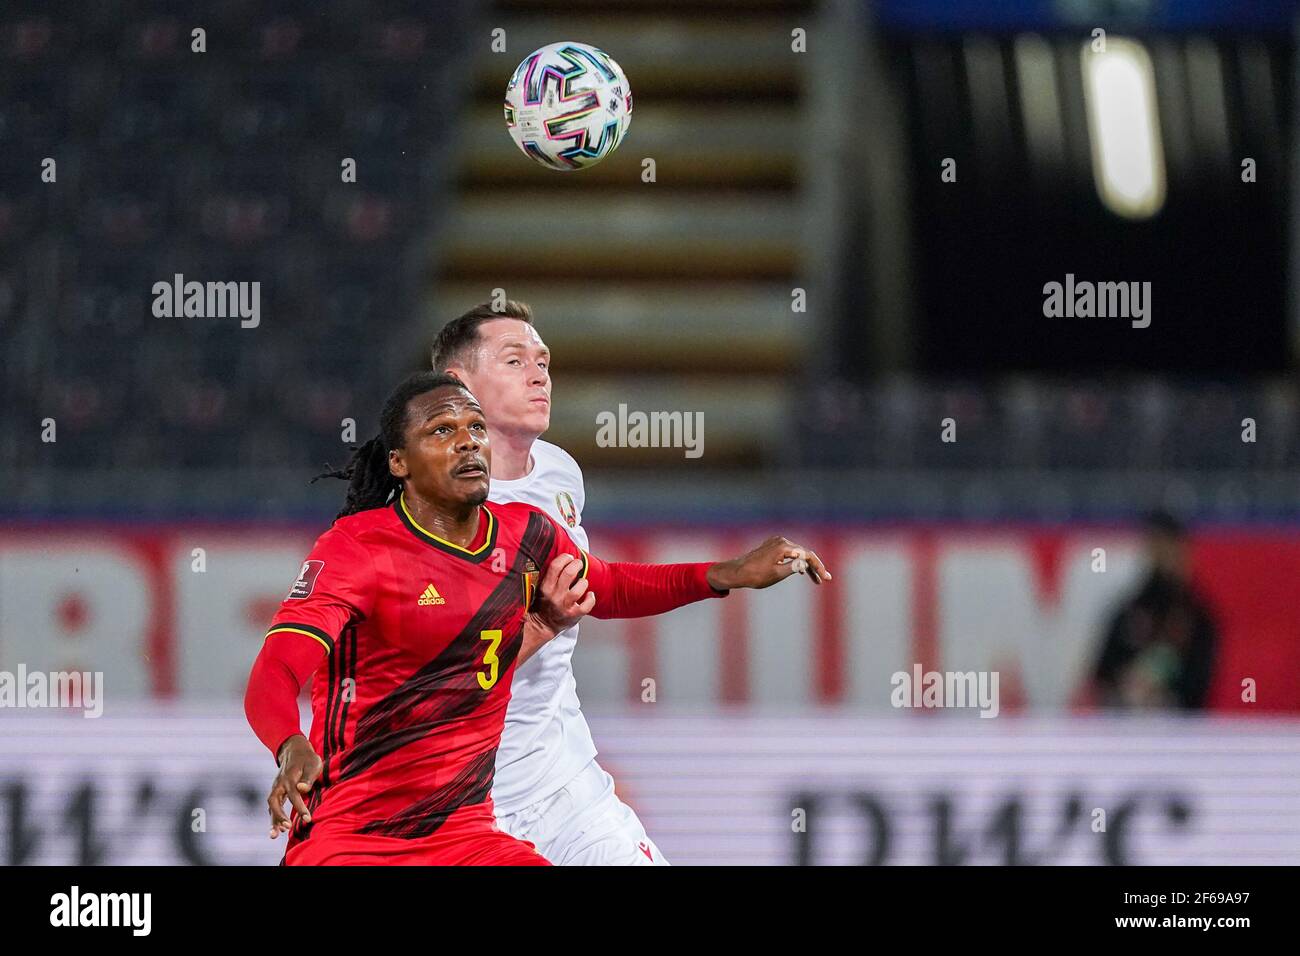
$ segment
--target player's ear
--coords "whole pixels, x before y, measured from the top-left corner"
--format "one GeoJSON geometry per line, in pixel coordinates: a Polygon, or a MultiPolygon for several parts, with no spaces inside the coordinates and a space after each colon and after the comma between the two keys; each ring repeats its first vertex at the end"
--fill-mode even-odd
{"type": "Polygon", "coordinates": [[[389,452],[389,464],[390,474],[397,478],[401,479],[409,476],[409,470],[404,459],[404,452],[400,449],[391,449],[389,452]]]}

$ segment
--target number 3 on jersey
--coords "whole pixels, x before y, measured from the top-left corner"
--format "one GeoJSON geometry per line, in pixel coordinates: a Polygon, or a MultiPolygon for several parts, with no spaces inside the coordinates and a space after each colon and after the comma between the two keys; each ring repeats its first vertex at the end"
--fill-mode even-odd
{"type": "Polygon", "coordinates": [[[499,659],[496,652],[502,639],[502,631],[498,629],[481,631],[481,640],[490,642],[484,654],[483,663],[488,669],[487,673],[480,671],[477,675],[478,681],[482,689],[486,691],[492,688],[497,681],[499,674],[499,659]]]}

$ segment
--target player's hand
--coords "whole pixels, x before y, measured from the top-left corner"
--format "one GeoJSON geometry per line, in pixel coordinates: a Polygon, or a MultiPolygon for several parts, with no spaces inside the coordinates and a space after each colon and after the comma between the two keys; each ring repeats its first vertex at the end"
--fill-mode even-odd
{"type": "Polygon", "coordinates": [[[794,574],[807,574],[815,584],[831,580],[832,576],[816,553],[779,535],[769,539],[750,552],[734,559],[713,564],[707,571],[708,584],[718,591],[740,588],[764,589],[794,574]]]}
{"type": "Polygon", "coordinates": [[[563,553],[548,564],[538,587],[533,606],[525,617],[522,645],[517,662],[521,665],[547,642],[588,614],[595,606],[595,594],[589,590],[589,581],[579,578],[583,561],[563,553]]]}
{"type": "Polygon", "coordinates": [[[548,564],[541,580],[533,609],[543,624],[558,633],[572,626],[594,609],[596,597],[589,589],[590,585],[587,579],[579,577],[583,564],[582,560],[567,554],[560,554],[548,564]]]}
{"type": "Polygon", "coordinates": [[[267,801],[271,819],[270,839],[276,839],[281,832],[289,832],[292,820],[284,813],[284,801],[288,800],[303,822],[310,822],[311,815],[302,797],[312,789],[323,768],[323,763],[305,736],[298,734],[288,739],[281,747],[279,771],[274,781],[267,801]]]}

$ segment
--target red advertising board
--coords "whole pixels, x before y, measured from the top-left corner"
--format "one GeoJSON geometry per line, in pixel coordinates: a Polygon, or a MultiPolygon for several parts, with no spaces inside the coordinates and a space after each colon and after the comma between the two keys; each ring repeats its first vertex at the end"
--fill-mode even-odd
{"type": "MultiPolygon", "coordinates": [[[[657,620],[585,623],[575,664],[584,701],[638,700],[645,677],[653,675],[670,699],[685,703],[888,706],[889,674],[921,664],[925,669],[998,669],[1004,710],[1077,708],[1088,704],[1088,679],[1105,625],[1118,603],[1142,578],[1141,543],[1128,532],[1106,529],[899,527],[883,528],[781,528],[784,533],[811,543],[835,573],[835,582],[817,589],[799,582],[676,611],[657,620]]],[[[90,524],[0,528],[0,668],[103,669],[118,696],[206,698],[237,695],[270,616],[291,583],[317,530],[305,526],[173,525],[129,528],[90,524]]],[[[1200,533],[1194,541],[1194,578],[1219,623],[1220,643],[1209,705],[1219,712],[1300,712],[1300,535],[1238,528],[1200,533]],[[1242,691],[1252,681],[1255,700],[1242,691]]],[[[767,536],[771,527],[594,530],[592,550],[611,559],[665,561],[731,556],[767,536]]]]}

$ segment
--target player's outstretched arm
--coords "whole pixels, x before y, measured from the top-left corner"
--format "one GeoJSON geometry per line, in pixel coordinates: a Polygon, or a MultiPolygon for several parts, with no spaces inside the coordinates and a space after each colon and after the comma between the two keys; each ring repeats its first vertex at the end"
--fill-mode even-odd
{"type": "Polygon", "coordinates": [[[704,599],[723,596],[735,588],[766,588],[794,574],[807,573],[816,584],[832,577],[815,552],[777,535],[749,552],[728,561],[658,565],[603,561],[592,554],[586,556],[589,563],[586,576],[591,582],[591,588],[598,596],[591,615],[603,619],[652,616],[704,599]]]}
{"type": "MultiPolygon", "coordinates": [[[[817,585],[833,578],[815,552],[784,537],[773,536],[749,552],[726,561],[668,564],[644,564],[625,562],[607,562],[580,549],[556,522],[538,509],[532,509],[552,524],[555,534],[537,604],[560,602],[562,609],[553,622],[567,627],[589,610],[592,616],[601,619],[631,618],[657,615],[701,600],[722,597],[735,588],[766,588],[794,574],[807,574],[817,585]],[[575,572],[573,565],[557,564],[567,557],[578,559],[582,566],[575,572]],[[575,615],[564,624],[566,613],[575,615]],[[573,582],[565,589],[561,582],[573,582]]],[[[547,625],[535,623],[534,652],[547,638],[547,625]]]]}
{"type": "Polygon", "coordinates": [[[831,580],[832,576],[816,553],[781,536],[772,536],[750,552],[733,559],[713,564],[708,570],[708,580],[711,586],[718,590],[741,588],[764,589],[794,574],[807,574],[814,584],[821,584],[823,580],[831,580]]]}

